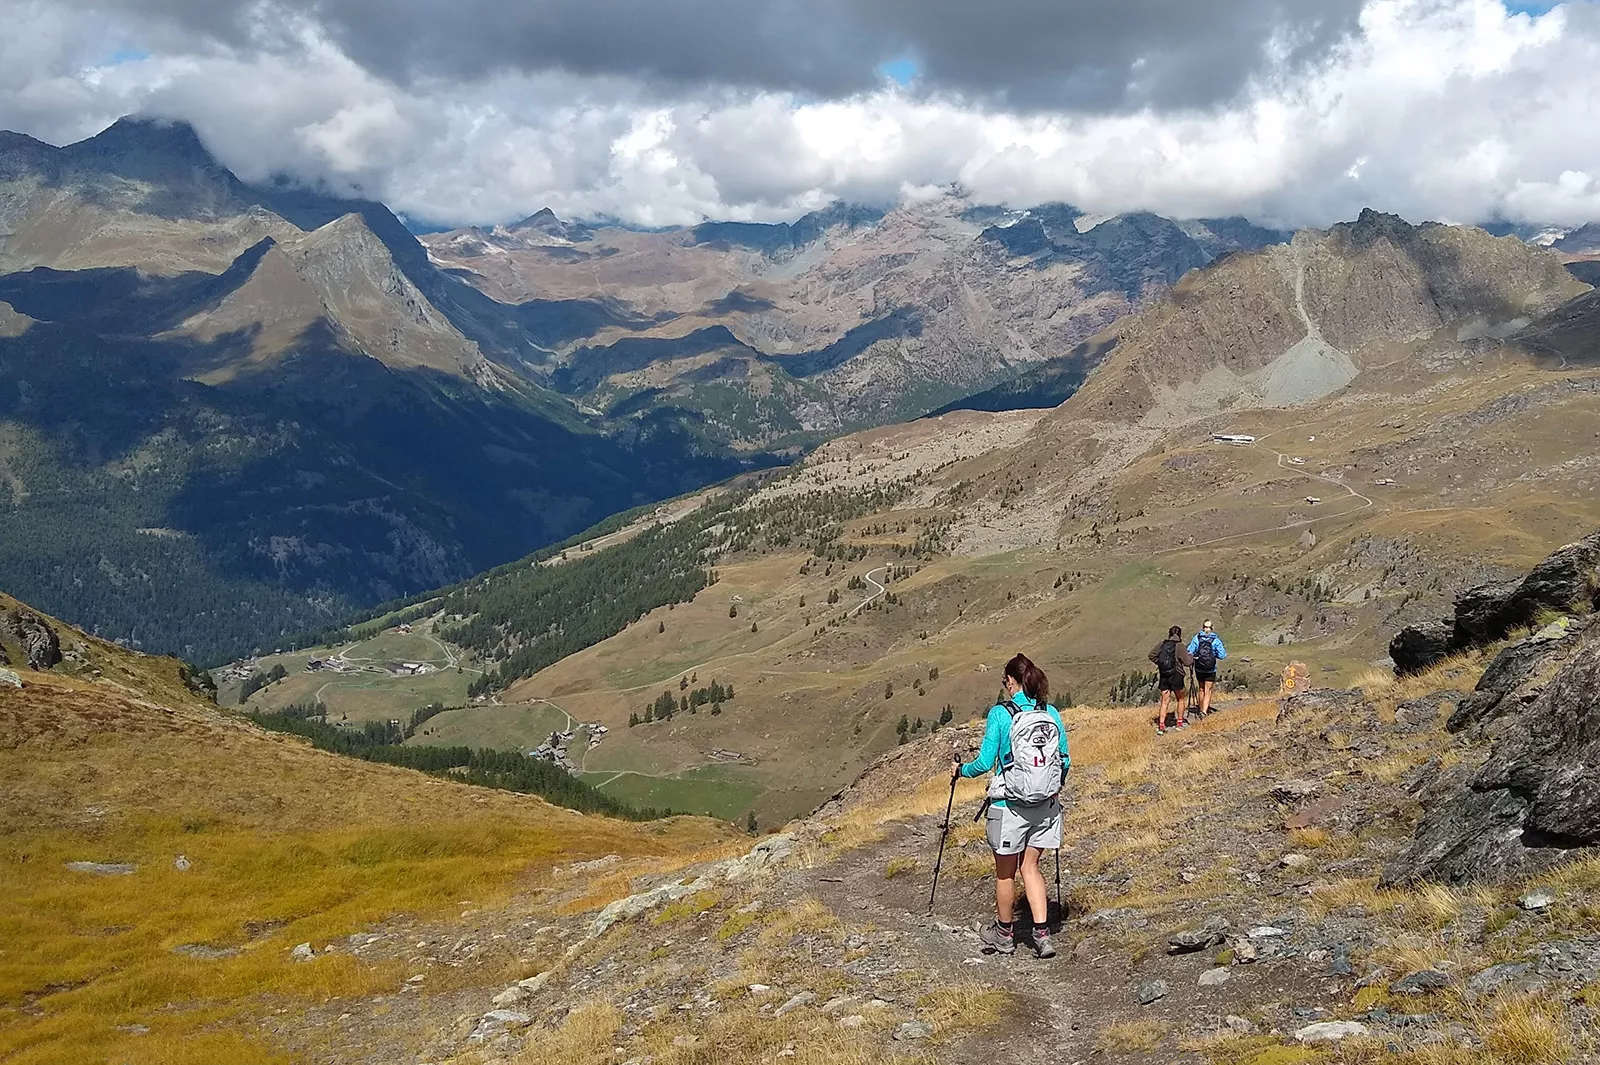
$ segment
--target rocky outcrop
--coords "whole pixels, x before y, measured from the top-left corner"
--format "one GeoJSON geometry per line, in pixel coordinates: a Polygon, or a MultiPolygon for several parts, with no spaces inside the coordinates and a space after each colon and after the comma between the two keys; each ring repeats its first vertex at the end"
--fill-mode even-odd
{"type": "Polygon", "coordinates": [[[0,637],[8,638],[19,645],[22,656],[29,668],[38,671],[48,669],[63,660],[58,635],[41,617],[29,611],[18,610],[0,613],[0,637]]]}
{"type": "Polygon", "coordinates": [[[1505,717],[1484,765],[1433,787],[1431,800],[1413,840],[1385,871],[1382,883],[1392,885],[1423,878],[1455,883],[1519,879],[1600,848],[1600,699],[1600,625],[1588,624],[1577,630],[1509,647],[1493,681],[1475,694],[1484,696],[1470,716],[1479,723],[1505,717]],[[1523,706],[1527,678],[1536,676],[1558,659],[1552,675],[1523,706]]]}
{"type": "Polygon", "coordinates": [[[1449,655],[1454,631],[1453,621],[1447,619],[1427,622],[1401,629],[1393,638],[1389,646],[1389,652],[1397,675],[1406,675],[1420,672],[1449,655]]]}
{"type": "Polygon", "coordinates": [[[1469,590],[1456,599],[1453,617],[1404,628],[1391,640],[1390,651],[1397,674],[1417,673],[1452,653],[1468,650],[1501,640],[1517,629],[1535,624],[1547,615],[1586,614],[1600,606],[1600,533],[1560,548],[1519,580],[1489,583],[1469,590]]]}
{"type": "Polygon", "coordinates": [[[1313,723],[1352,719],[1359,717],[1371,717],[1371,708],[1362,689],[1315,689],[1281,698],[1275,724],[1282,725],[1301,719],[1305,722],[1313,723]]]}
{"type": "Polygon", "coordinates": [[[1528,637],[1507,646],[1493,659],[1478,682],[1473,693],[1461,701],[1447,722],[1446,728],[1452,732],[1484,727],[1535,699],[1552,674],[1576,647],[1588,625],[1577,618],[1561,618],[1528,637]]]}

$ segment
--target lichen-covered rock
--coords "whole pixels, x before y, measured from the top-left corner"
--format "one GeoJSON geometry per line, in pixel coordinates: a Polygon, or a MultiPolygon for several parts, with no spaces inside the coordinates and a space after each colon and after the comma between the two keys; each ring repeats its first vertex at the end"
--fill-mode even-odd
{"type": "Polygon", "coordinates": [[[1462,700],[1445,725],[1450,732],[1458,732],[1468,728],[1485,726],[1532,699],[1567,655],[1577,646],[1586,623],[1578,618],[1563,617],[1533,634],[1502,649],[1488,666],[1471,695],[1462,700]]]}
{"type": "Polygon", "coordinates": [[[1519,581],[1492,583],[1465,593],[1456,603],[1454,644],[1458,647],[1474,646],[1502,639],[1514,629],[1531,624],[1544,612],[1568,613],[1594,610],[1600,591],[1600,532],[1554,551],[1519,581]]]}
{"type": "Polygon", "coordinates": [[[1483,767],[1463,775],[1452,787],[1435,791],[1413,839],[1384,872],[1383,884],[1392,885],[1416,879],[1434,879],[1451,883],[1506,880],[1526,877],[1600,847],[1600,701],[1600,625],[1590,625],[1542,690],[1499,729],[1483,767]]]}
{"type": "Polygon", "coordinates": [[[1370,713],[1371,708],[1362,689],[1316,689],[1299,694],[1287,696],[1280,700],[1276,723],[1280,725],[1292,721],[1298,721],[1302,723],[1324,721],[1346,721],[1358,716],[1364,711],[1370,713]]]}
{"type": "Polygon", "coordinates": [[[1457,597],[1452,617],[1410,626],[1397,633],[1389,646],[1398,676],[1419,672],[1450,654],[1483,646],[1505,638],[1517,629],[1535,624],[1548,615],[1583,615],[1600,608],[1600,531],[1555,551],[1521,578],[1478,585],[1457,597]]]}

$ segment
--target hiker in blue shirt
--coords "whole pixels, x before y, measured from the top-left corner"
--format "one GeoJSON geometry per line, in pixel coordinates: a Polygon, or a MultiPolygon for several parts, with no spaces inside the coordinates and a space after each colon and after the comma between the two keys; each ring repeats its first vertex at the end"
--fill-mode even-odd
{"type": "Polygon", "coordinates": [[[1194,662],[1195,677],[1200,689],[1198,711],[1202,717],[1209,713],[1213,689],[1217,676],[1217,664],[1228,656],[1220,636],[1215,633],[1210,618],[1203,621],[1202,629],[1191,640],[1187,649],[1194,662]]]}
{"type": "Polygon", "coordinates": [[[1024,892],[1032,917],[1032,946],[1041,959],[1056,955],[1048,933],[1048,895],[1039,859],[1046,850],[1059,850],[1062,838],[1062,810],[1059,794],[1070,763],[1066,733],[1058,711],[1050,704],[1046,674],[1021,653],[1006,663],[1003,679],[1004,700],[989,710],[981,749],[974,761],[952,763],[952,777],[974,778],[993,770],[986,801],[986,837],[994,856],[996,875],[996,920],[979,934],[985,946],[1001,954],[1014,954],[1015,881],[1020,867],[1024,892]]]}

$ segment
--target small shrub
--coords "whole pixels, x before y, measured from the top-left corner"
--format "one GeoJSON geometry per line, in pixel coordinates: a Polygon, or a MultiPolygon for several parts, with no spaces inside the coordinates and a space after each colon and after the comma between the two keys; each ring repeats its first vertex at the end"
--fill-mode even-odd
{"type": "Polygon", "coordinates": [[[1106,1053],[1148,1052],[1157,1049],[1167,1029],[1165,1023],[1152,1019],[1143,1019],[1110,1025],[1102,1030],[1096,1041],[1096,1050],[1106,1053]]]}
{"type": "Polygon", "coordinates": [[[1292,846],[1299,848],[1313,849],[1324,847],[1330,842],[1331,835],[1324,829],[1317,826],[1292,830],[1289,834],[1289,841],[1292,846]]]}
{"type": "Polygon", "coordinates": [[[913,873],[918,867],[919,863],[915,858],[907,857],[896,857],[887,863],[884,870],[885,879],[893,879],[913,873]]]}

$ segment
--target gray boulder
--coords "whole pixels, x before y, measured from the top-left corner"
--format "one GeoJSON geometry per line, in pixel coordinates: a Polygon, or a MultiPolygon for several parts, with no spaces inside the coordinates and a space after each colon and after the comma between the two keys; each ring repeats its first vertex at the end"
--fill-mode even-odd
{"type": "Polygon", "coordinates": [[[0,636],[8,637],[20,645],[23,657],[30,669],[40,671],[48,669],[62,660],[59,638],[53,629],[38,615],[26,610],[17,610],[0,613],[0,636]]]}
{"type": "Polygon", "coordinates": [[[1453,692],[1437,691],[1402,703],[1397,706],[1395,717],[1397,726],[1406,731],[1417,731],[1433,727],[1437,724],[1443,710],[1443,705],[1446,700],[1456,697],[1453,692]]]}
{"type": "Polygon", "coordinates": [[[1450,654],[1502,640],[1514,630],[1534,624],[1543,615],[1585,614],[1600,606],[1600,533],[1560,548],[1519,579],[1484,584],[1462,593],[1455,601],[1453,616],[1404,628],[1391,640],[1390,653],[1398,676],[1419,672],[1450,654]]]}
{"type": "Polygon", "coordinates": [[[1371,710],[1362,689],[1315,689],[1300,694],[1287,696],[1280,700],[1276,723],[1280,725],[1293,721],[1320,721],[1329,720],[1346,721],[1371,710]]]}
{"type": "Polygon", "coordinates": [[[1499,582],[1474,589],[1461,596],[1456,603],[1453,643],[1459,648],[1480,645],[1502,639],[1516,628],[1532,624],[1542,612],[1570,613],[1594,610],[1600,595],[1600,532],[1554,551],[1519,581],[1499,582]]]}
{"type": "Polygon", "coordinates": [[[1415,836],[1384,872],[1382,884],[1390,886],[1417,879],[1433,879],[1451,883],[1526,878],[1600,846],[1600,747],[1600,627],[1591,624],[1540,691],[1497,733],[1485,764],[1430,796],[1415,836]]]}
{"type": "Polygon", "coordinates": [[[1471,694],[1462,700],[1446,724],[1448,731],[1459,732],[1469,728],[1485,726],[1532,699],[1561,662],[1578,644],[1586,623],[1576,618],[1563,617],[1528,637],[1503,648],[1490,663],[1471,694]]]}
{"type": "Polygon", "coordinates": [[[1393,638],[1389,646],[1389,653],[1398,676],[1421,672],[1450,654],[1456,626],[1452,620],[1446,619],[1427,622],[1403,628],[1393,638]]]}
{"type": "Polygon", "coordinates": [[[1389,993],[1398,995],[1402,994],[1417,995],[1442,990],[1450,985],[1450,978],[1444,973],[1434,970],[1422,970],[1408,974],[1389,986],[1389,993]]]}

